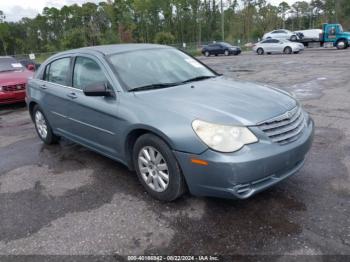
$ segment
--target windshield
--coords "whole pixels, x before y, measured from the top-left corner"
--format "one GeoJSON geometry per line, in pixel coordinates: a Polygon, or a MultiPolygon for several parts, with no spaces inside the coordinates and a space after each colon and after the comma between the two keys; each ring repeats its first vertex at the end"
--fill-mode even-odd
{"type": "Polygon", "coordinates": [[[152,86],[155,88],[173,86],[191,80],[196,81],[207,78],[216,76],[215,73],[191,57],[176,49],[170,48],[156,48],[158,49],[140,50],[112,55],[109,59],[119,78],[128,90],[138,89],[141,87],[147,87],[152,86]]]}
{"type": "Polygon", "coordinates": [[[0,72],[10,71],[23,70],[23,66],[19,63],[13,58],[9,57],[0,57],[0,72]]]}

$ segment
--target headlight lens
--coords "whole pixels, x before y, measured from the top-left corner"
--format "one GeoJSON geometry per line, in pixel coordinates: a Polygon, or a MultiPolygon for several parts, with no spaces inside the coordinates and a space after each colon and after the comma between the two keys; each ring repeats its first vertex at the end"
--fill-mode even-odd
{"type": "Polygon", "coordinates": [[[199,120],[195,120],[192,124],[193,129],[202,141],[211,148],[217,151],[228,153],[237,151],[245,145],[257,142],[258,140],[256,136],[246,127],[230,126],[221,125],[210,123],[203,121],[199,120]]]}

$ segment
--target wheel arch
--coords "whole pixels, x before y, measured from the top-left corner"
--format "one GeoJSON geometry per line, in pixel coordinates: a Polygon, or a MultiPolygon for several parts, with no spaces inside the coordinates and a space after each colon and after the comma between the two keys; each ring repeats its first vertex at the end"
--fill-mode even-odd
{"type": "Polygon", "coordinates": [[[33,111],[35,106],[39,104],[38,103],[34,101],[31,101],[28,106],[29,113],[32,120],[34,120],[33,115],[33,111]]]}
{"type": "Polygon", "coordinates": [[[169,147],[172,151],[174,149],[174,145],[170,139],[162,132],[161,131],[148,126],[142,126],[144,125],[140,126],[137,126],[132,129],[128,131],[125,137],[124,148],[124,152],[127,165],[130,170],[134,170],[133,161],[133,150],[135,143],[140,136],[147,134],[151,134],[156,136],[163,140],[169,147]]]}
{"type": "Polygon", "coordinates": [[[348,39],[342,37],[342,38],[337,39],[337,41],[335,43],[336,46],[340,41],[344,41],[349,47],[349,43],[348,39]]]}

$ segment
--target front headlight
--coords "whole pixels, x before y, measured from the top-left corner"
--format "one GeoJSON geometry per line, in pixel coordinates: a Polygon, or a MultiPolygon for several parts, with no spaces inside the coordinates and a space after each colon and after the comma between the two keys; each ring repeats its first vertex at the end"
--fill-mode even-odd
{"type": "Polygon", "coordinates": [[[246,127],[233,126],[229,126],[214,124],[199,120],[192,121],[192,126],[194,131],[205,144],[214,150],[227,153],[237,151],[245,145],[257,142],[258,140],[256,136],[246,127]]]}

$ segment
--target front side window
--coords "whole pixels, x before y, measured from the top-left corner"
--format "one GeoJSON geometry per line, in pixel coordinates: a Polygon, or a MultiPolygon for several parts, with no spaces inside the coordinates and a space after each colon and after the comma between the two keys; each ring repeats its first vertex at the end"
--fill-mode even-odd
{"type": "Polygon", "coordinates": [[[124,86],[129,90],[144,86],[152,85],[181,83],[199,77],[204,78],[215,77],[216,74],[193,58],[176,49],[170,48],[160,48],[155,49],[141,50],[110,55],[109,59],[114,69],[124,86]]]}
{"type": "Polygon", "coordinates": [[[45,72],[44,80],[54,83],[63,85],[67,85],[67,78],[70,68],[70,58],[63,58],[56,60],[51,63],[46,67],[45,72]]]}
{"type": "Polygon", "coordinates": [[[87,86],[100,83],[107,83],[108,81],[104,73],[99,65],[93,60],[89,58],[85,57],[77,57],[75,63],[73,77],[73,87],[80,89],[82,89],[87,86]]]}

